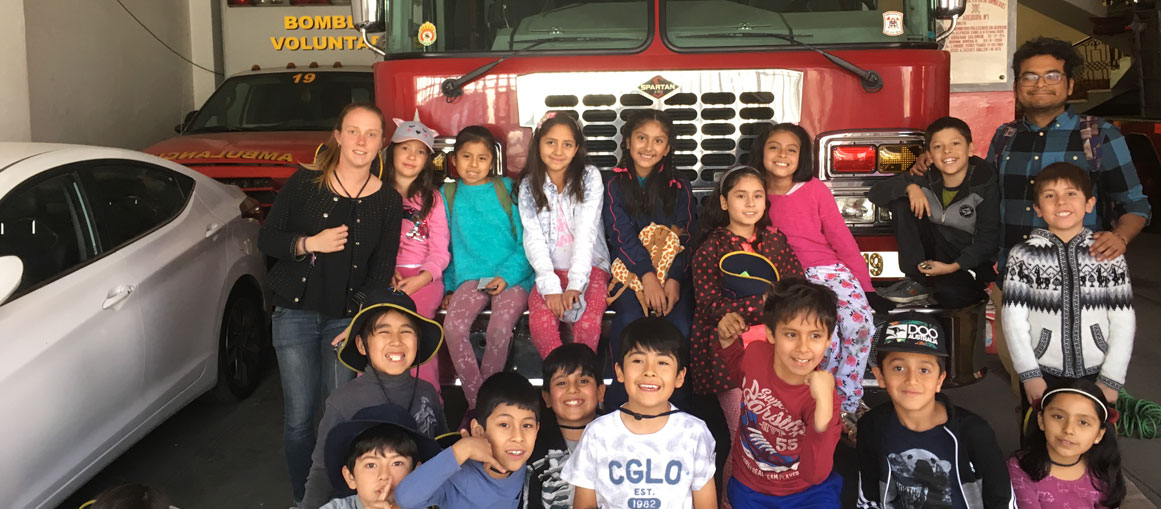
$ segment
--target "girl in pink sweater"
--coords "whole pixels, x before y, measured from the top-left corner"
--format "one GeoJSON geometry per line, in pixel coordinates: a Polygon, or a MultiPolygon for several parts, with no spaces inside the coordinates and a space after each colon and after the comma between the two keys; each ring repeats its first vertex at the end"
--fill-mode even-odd
{"type": "Polygon", "coordinates": [[[751,163],[765,169],[770,218],[773,227],[784,234],[803,267],[808,280],[828,286],[839,297],[838,322],[822,365],[834,375],[843,413],[853,416],[858,409],[863,394],[862,380],[874,331],[872,312],[865,292],[873,292],[869,271],[828,187],[813,175],[811,157],[812,149],[808,133],[800,125],[781,123],[759,133],[752,142],[751,163]]]}
{"type": "MultiPolygon", "coordinates": [[[[403,199],[403,218],[398,252],[392,286],[408,294],[415,303],[418,313],[432,319],[443,298],[444,290],[442,275],[449,262],[449,228],[442,197],[436,186],[432,157],[435,132],[416,120],[406,122],[396,119],[397,128],[386,151],[384,182],[390,182],[403,199]]],[[[438,370],[439,362],[426,362],[419,367],[418,377],[432,384],[438,393],[440,389],[438,370]]]]}

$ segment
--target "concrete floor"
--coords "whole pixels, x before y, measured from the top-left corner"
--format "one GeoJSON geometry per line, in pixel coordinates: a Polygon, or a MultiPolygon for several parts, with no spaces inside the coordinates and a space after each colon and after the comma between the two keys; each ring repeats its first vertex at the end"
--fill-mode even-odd
{"type": "MultiPolygon", "coordinates": [[[[281,449],[281,391],[276,373],[270,369],[256,392],[245,401],[223,404],[199,400],[182,410],[108,467],[59,508],[74,509],[106,487],[124,481],[142,482],[164,491],[180,509],[221,508],[288,507],[292,505],[281,449]]],[[[1161,385],[1156,382],[1156,368],[1161,365],[1161,272],[1155,260],[1161,252],[1161,234],[1143,234],[1132,246],[1128,255],[1135,293],[1138,335],[1125,389],[1137,397],[1161,402],[1161,385]]],[[[955,403],[984,416],[993,426],[1002,450],[1013,451],[1019,443],[1011,409],[1016,405],[1005,376],[1000,375],[999,361],[992,355],[987,376],[976,384],[946,391],[955,403]]],[[[1161,440],[1123,440],[1119,439],[1126,475],[1133,484],[1125,508],[1150,508],[1161,504],[1161,440]]],[[[840,472],[852,476],[853,450],[841,447],[836,453],[840,472]]],[[[463,399],[452,390],[446,397],[463,399]]],[[[455,405],[449,400],[449,414],[455,405]]],[[[848,487],[855,482],[848,478],[848,487]]]]}

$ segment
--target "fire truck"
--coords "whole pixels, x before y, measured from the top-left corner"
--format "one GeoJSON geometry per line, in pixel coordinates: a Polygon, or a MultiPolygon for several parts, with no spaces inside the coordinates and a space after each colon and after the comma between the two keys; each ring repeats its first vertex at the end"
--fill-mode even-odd
{"type": "MultiPolygon", "coordinates": [[[[444,135],[436,149],[449,150],[455,132],[477,123],[490,129],[501,143],[502,172],[514,177],[524,165],[533,128],[548,111],[563,112],[580,120],[592,163],[607,172],[619,159],[624,121],[634,109],[663,108],[675,122],[674,159],[680,173],[692,183],[695,196],[704,201],[721,172],[746,161],[756,127],[771,122],[797,122],[814,136],[816,176],[828,184],[877,282],[902,277],[888,211],[877,208],[865,196],[871,184],[908,169],[923,147],[922,129],[949,111],[950,56],[938,46],[949,30],[939,20],[952,21],[964,10],[963,0],[655,0],[651,1],[493,0],[352,0],[354,26],[364,34],[382,32],[381,45],[370,45],[383,59],[373,64],[376,102],[388,117],[418,118],[444,135]]],[[[950,380],[963,385],[981,377],[983,303],[967,310],[922,309],[940,316],[953,338],[950,380]]]]}
{"type": "Polygon", "coordinates": [[[316,151],[331,133],[338,113],[347,104],[354,101],[370,101],[373,93],[371,70],[367,67],[333,65],[321,66],[313,62],[300,68],[292,64],[284,68],[254,70],[237,74],[224,81],[200,109],[189,112],[183,123],[173,128],[179,135],[146,148],[145,152],[183,164],[224,183],[236,185],[259,202],[264,215],[272,204],[276,193],[301,164],[313,162],[316,151]]]}

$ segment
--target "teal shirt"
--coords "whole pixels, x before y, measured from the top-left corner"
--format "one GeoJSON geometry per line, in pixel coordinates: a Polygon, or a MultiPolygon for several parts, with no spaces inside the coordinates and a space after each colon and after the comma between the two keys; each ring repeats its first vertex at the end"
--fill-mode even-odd
{"type": "MultiPolygon", "coordinates": [[[[533,283],[533,271],[526,258],[523,247],[523,229],[515,200],[512,205],[512,221],[506,214],[497,197],[494,185],[487,181],[475,186],[470,186],[458,181],[456,187],[454,207],[450,207],[445,193],[444,202],[449,224],[451,260],[443,275],[446,291],[454,291],[466,281],[500,276],[510,286],[518,286],[530,291],[533,283]]],[[[506,177],[500,177],[510,194],[513,183],[506,177]]]]}

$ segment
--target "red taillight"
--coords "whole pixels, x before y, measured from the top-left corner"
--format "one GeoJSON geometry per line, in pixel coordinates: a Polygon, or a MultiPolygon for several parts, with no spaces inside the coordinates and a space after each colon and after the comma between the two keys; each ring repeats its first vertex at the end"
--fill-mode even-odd
{"type": "Polygon", "coordinates": [[[254,219],[260,222],[263,218],[263,214],[260,202],[253,198],[247,196],[239,205],[242,218],[254,219]]]}
{"type": "Polygon", "coordinates": [[[831,155],[834,173],[871,173],[875,171],[876,159],[876,150],[874,146],[870,145],[845,145],[832,148],[831,155]]]}

